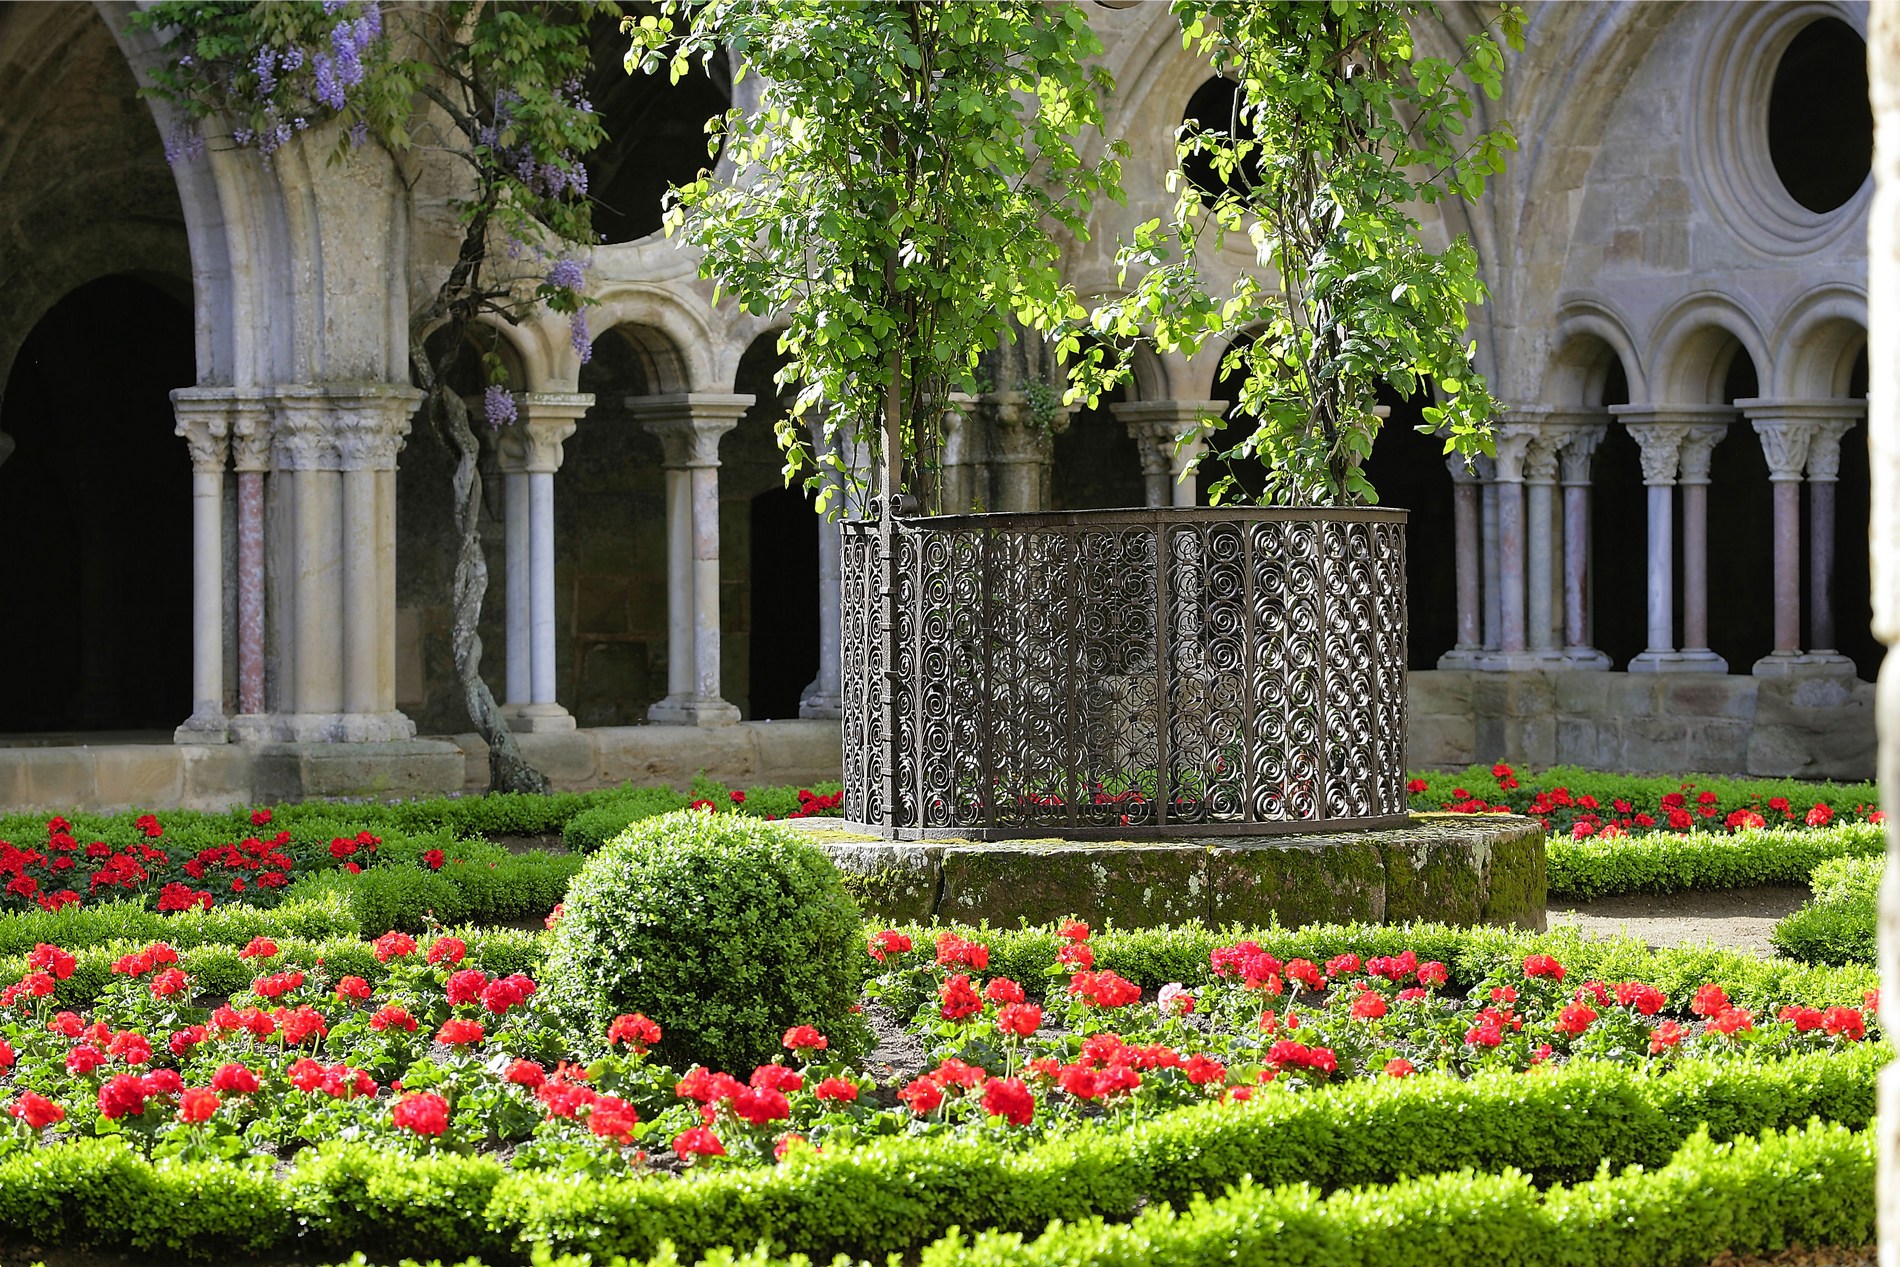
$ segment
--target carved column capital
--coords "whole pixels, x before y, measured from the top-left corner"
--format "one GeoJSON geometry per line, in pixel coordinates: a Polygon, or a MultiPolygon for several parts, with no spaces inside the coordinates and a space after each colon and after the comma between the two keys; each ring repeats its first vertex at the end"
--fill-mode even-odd
{"type": "Polygon", "coordinates": [[[287,385],[276,389],[272,398],[271,448],[275,467],[286,470],[392,469],[410,428],[412,416],[422,397],[420,392],[404,384],[287,385]]]}
{"type": "Polygon", "coordinates": [[[1810,482],[1832,482],[1838,480],[1842,440],[1857,422],[1858,418],[1841,418],[1819,423],[1809,445],[1807,477],[1810,482]]]}
{"type": "Polygon", "coordinates": [[[1182,446],[1197,443],[1217,427],[1228,406],[1227,402],[1216,400],[1166,400],[1119,402],[1108,406],[1110,413],[1125,426],[1128,434],[1137,444],[1144,475],[1173,475],[1176,466],[1175,455],[1182,446]]]}
{"type": "Polygon", "coordinates": [[[1591,483],[1591,470],[1595,451],[1607,434],[1607,423],[1591,426],[1582,426],[1569,429],[1563,441],[1560,452],[1561,482],[1566,486],[1583,486],[1591,483]]]}
{"type": "Polygon", "coordinates": [[[686,469],[718,466],[718,440],[733,428],[756,399],[748,394],[679,393],[679,394],[628,397],[624,406],[647,430],[661,440],[664,451],[664,466],[668,469],[686,469]]]}
{"type": "Polygon", "coordinates": [[[1524,453],[1523,478],[1528,484],[1555,484],[1557,479],[1559,454],[1565,438],[1562,434],[1550,428],[1545,428],[1532,438],[1524,453]]]}
{"type": "Polygon", "coordinates": [[[270,401],[261,393],[248,393],[233,402],[230,427],[233,464],[239,473],[260,473],[270,470],[272,422],[270,401]]]}
{"type": "Polygon", "coordinates": [[[1532,444],[1542,436],[1541,428],[1536,423],[1517,422],[1503,424],[1493,429],[1495,480],[1505,483],[1522,483],[1532,444]]]}
{"type": "Polygon", "coordinates": [[[1839,440],[1856,419],[1865,415],[1866,401],[1855,400],[1749,398],[1737,401],[1761,439],[1763,453],[1769,464],[1771,482],[1797,482],[1810,467],[1833,474],[1818,476],[1822,479],[1838,478],[1839,440]],[[1811,461],[1810,453],[1817,441],[1823,446],[1817,462],[1811,461]]]}
{"type": "Polygon", "coordinates": [[[221,474],[225,469],[229,447],[231,400],[230,391],[222,389],[187,388],[171,392],[176,419],[175,434],[186,440],[195,474],[221,474]]]}
{"type": "Polygon", "coordinates": [[[564,442],[573,435],[581,418],[594,402],[592,394],[525,393],[518,397],[517,421],[499,430],[497,444],[500,469],[504,472],[555,473],[564,461],[564,442]]]}
{"type": "MultiPolygon", "coordinates": [[[[1684,448],[1692,433],[1706,435],[1711,428],[1716,437],[1705,441],[1712,448],[1736,417],[1736,408],[1723,405],[1665,404],[1631,404],[1610,407],[1610,413],[1623,424],[1641,448],[1645,485],[1666,486],[1674,484],[1684,459],[1684,448]]],[[[1699,448],[1705,442],[1697,439],[1687,459],[1692,462],[1706,457],[1699,448]]],[[[1704,465],[1701,482],[1706,482],[1706,469],[1704,465]]]]}
{"type": "Polygon", "coordinates": [[[1728,433],[1727,425],[1703,424],[1687,426],[1683,432],[1679,455],[1680,472],[1677,483],[1684,485],[1708,485],[1713,449],[1728,433]]]}

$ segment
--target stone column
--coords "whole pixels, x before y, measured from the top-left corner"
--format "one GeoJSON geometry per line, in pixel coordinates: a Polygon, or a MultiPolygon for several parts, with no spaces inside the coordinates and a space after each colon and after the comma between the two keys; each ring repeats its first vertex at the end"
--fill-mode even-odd
{"type": "Polygon", "coordinates": [[[177,419],[176,433],[188,442],[192,466],[193,548],[193,647],[191,676],[193,712],[175,731],[175,742],[183,744],[227,743],[230,733],[224,705],[223,556],[222,534],[224,474],[228,457],[230,420],[228,393],[201,389],[181,389],[171,394],[177,419]]]}
{"type": "Polygon", "coordinates": [[[1475,655],[1482,650],[1481,613],[1481,567],[1479,553],[1480,486],[1477,472],[1462,455],[1452,454],[1445,459],[1453,482],[1454,533],[1457,633],[1454,648],[1439,658],[1439,669],[1468,669],[1475,655]]]}
{"type": "Polygon", "coordinates": [[[526,393],[517,398],[517,422],[502,429],[497,442],[499,465],[506,481],[507,631],[507,697],[503,713],[513,731],[530,733],[572,730],[576,724],[571,714],[557,702],[556,669],[553,483],[564,456],[563,446],[594,399],[590,394],[526,393]]]}
{"type": "Polygon", "coordinates": [[[1115,403],[1109,406],[1111,414],[1123,423],[1139,448],[1143,471],[1147,507],[1192,506],[1197,502],[1197,486],[1186,470],[1205,447],[1205,436],[1228,408],[1226,402],[1214,400],[1158,400],[1115,403]]]}
{"type": "Polygon", "coordinates": [[[720,437],[732,429],[755,400],[751,395],[693,394],[629,397],[626,409],[663,442],[667,488],[669,641],[669,694],[648,711],[652,721],[709,726],[739,721],[739,710],[719,696],[721,683],[717,450],[720,437]]]}
{"type": "MultiPolygon", "coordinates": [[[[1893,649],[1900,641],[1900,358],[1882,355],[1869,357],[1869,424],[1873,628],[1887,649],[1878,682],[1875,707],[1880,735],[1878,777],[1887,813],[1887,882],[1879,888],[1878,956],[1881,979],[1888,984],[1878,1004],[1882,1029],[1891,1034],[1900,1024],[1900,992],[1891,984],[1900,978],[1900,885],[1890,881],[1900,874],[1900,807],[1893,794],[1900,785],[1900,657],[1893,649]]],[[[1868,334],[1870,349],[1892,348],[1900,338],[1900,5],[1870,4],[1867,15],[1868,66],[1875,127],[1872,206],[1869,213],[1868,334]]],[[[1900,1067],[1890,1063],[1879,1074],[1877,1115],[1874,1122],[1879,1162],[1877,1185],[1879,1261],[1882,1267],[1900,1267],[1900,1067]]]]}
{"type": "Polygon", "coordinates": [[[1801,652],[1800,486],[1804,471],[1820,470],[1826,477],[1810,486],[1811,562],[1819,561],[1827,576],[1811,576],[1810,641],[1834,641],[1831,594],[1833,559],[1833,491],[1838,476],[1839,440],[1863,407],[1861,402],[1846,400],[1783,400],[1756,398],[1737,401],[1758,434],[1769,466],[1774,499],[1774,566],[1775,650],[1754,665],[1756,675],[1781,676],[1797,673],[1841,671],[1848,663],[1828,646],[1821,656],[1801,652]],[[1827,522],[1826,532],[1813,532],[1824,509],[1827,522]],[[1819,444],[1818,462],[1810,455],[1819,444]]]}
{"type": "Polygon", "coordinates": [[[1490,651],[1496,651],[1501,645],[1501,606],[1499,592],[1500,573],[1498,547],[1498,492],[1495,460],[1490,457],[1481,457],[1474,460],[1474,468],[1480,482],[1481,610],[1483,629],[1483,646],[1490,651]]]}
{"type": "Polygon", "coordinates": [[[1727,673],[1727,663],[1709,648],[1708,626],[1707,535],[1707,499],[1713,448],[1727,435],[1727,423],[1691,425],[1684,431],[1679,456],[1679,484],[1682,502],[1683,632],[1682,662],[1705,665],[1707,671],[1727,673]]]}
{"type": "Polygon", "coordinates": [[[246,738],[304,742],[378,742],[413,738],[414,724],[395,708],[395,462],[421,394],[406,385],[372,383],[282,387],[275,392],[272,437],[273,486],[282,500],[276,523],[287,539],[271,543],[277,562],[289,572],[279,597],[283,613],[277,638],[282,679],[271,713],[246,726],[246,738]]]}
{"type": "Polygon", "coordinates": [[[1592,633],[1589,608],[1591,541],[1591,468],[1595,450],[1608,431],[1606,425],[1583,425],[1571,429],[1560,450],[1561,480],[1563,495],[1563,656],[1576,669],[1608,670],[1610,662],[1606,655],[1590,645],[1592,633]]]}
{"type": "Polygon", "coordinates": [[[1836,520],[1835,496],[1839,473],[1841,441],[1867,409],[1864,401],[1843,401],[1849,415],[1819,423],[1809,447],[1807,470],[1809,497],[1809,658],[1819,665],[1831,665],[1845,672],[1854,672],[1853,663],[1836,651],[1836,628],[1833,595],[1836,520]]]}
{"type": "Polygon", "coordinates": [[[1564,436],[1548,426],[1532,439],[1526,451],[1524,470],[1527,522],[1527,629],[1529,650],[1554,660],[1558,645],[1560,614],[1554,601],[1557,594],[1557,545],[1553,538],[1556,511],[1555,500],[1559,450],[1564,436]]]}
{"type": "Polygon", "coordinates": [[[1632,660],[1630,672],[1660,672],[1672,668],[1676,653],[1674,642],[1674,527],[1673,488],[1678,468],[1684,428],[1662,423],[1627,423],[1629,431],[1639,444],[1647,497],[1647,552],[1646,587],[1648,625],[1646,650],[1632,660]]]}
{"type": "MultiPolygon", "coordinates": [[[[826,483],[833,491],[822,514],[816,516],[819,545],[819,666],[814,680],[800,693],[799,716],[803,718],[838,718],[843,715],[841,680],[842,521],[858,517],[860,497],[851,478],[824,464],[827,457],[839,453],[842,441],[845,465],[858,479],[867,475],[868,462],[861,447],[829,432],[825,416],[815,414],[808,422],[814,453],[819,456],[826,483]]],[[[952,509],[947,478],[944,493],[945,511],[952,509]]]]}
{"type": "Polygon", "coordinates": [[[1639,443],[1649,506],[1648,580],[1649,648],[1630,662],[1631,672],[1727,672],[1726,662],[1707,649],[1706,492],[1709,452],[1736,414],[1733,408],[1720,405],[1666,405],[1634,404],[1610,407],[1611,413],[1639,443]],[[1674,643],[1674,487],[1680,474],[1684,479],[1684,619],[1686,648],[1678,652],[1674,643]]]}
{"type": "Polygon", "coordinates": [[[1038,418],[1027,394],[1020,392],[999,392],[981,396],[978,407],[988,414],[993,445],[990,458],[995,488],[995,511],[1032,512],[1046,508],[1053,457],[1053,438],[1068,425],[1068,412],[1058,408],[1051,418],[1038,418]]]}
{"type": "Polygon", "coordinates": [[[254,720],[267,710],[265,667],[265,475],[271,467],[271,427],[268,401],[254,393],[234,405],[232,432],[233,464],[237,473],[237,533],[238,715],[254,720]]]}
{"type": "Polygon", "coordinates": [[[1500,620],[1499,654],[1487,667],[1518,668],[1527,649],[1526,520],[1523,479],[1525,463],[1538,430],[1533,424],[1507,423],[1496,428],[1494,436],[1495,483],[1497,491],[1497,543],[1500,620]]]}
{"type": "MultiPolygon", "coordinates": [[[[944,433],[940,490],[941,513],[962,514],[987,509],[981,487],[980,441],[974,419],[976,398],[964,393],[951,393],[943,420],[944,433]]],[[[868,470],[868,459],[859,469],[868,470]]]]}

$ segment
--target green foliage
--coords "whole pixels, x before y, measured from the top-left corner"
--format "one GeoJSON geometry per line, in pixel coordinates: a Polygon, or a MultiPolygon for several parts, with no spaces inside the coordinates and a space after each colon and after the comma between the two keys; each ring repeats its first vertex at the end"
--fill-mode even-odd
{"type": "Polygon", "coordinates": [[[1819,864],[1812,873],[1813,900],[1777,924],[1770,937],[1777,952],[1790,958],[1825,964],[1872,964],[1877,956],[1878,928],[1878,888],[1886,867],[1884,855],[1838,858],[1819,864]]]}
{"type": "MultiPolygon", "coordinates": [[[[1124,350],[1144,336],[1165,350],[1194,349],[1211,336],[1231,341],[1222,369],[1242,374],[1238,414],[1258,421],[1247,435],[1214,440],[1217,459],[1258,458],[1268,471],[1263,500],[1281,504],[1346,504],[1375,498],[1361,468],[1381,424],[1372,409],[1382,379],[1407,396],[1431,384],[1439,394],[1420,429],[1444,434],[1446,451],[1472,456],[1488,449],[1488,420],[1497,408],[1466,344],[1467,309],[1485,298],[1475,250],[1461,234],[1439,252],[1426,249],[1413,208],[1453,196],[1474,201],[1516,145],[1509,128],[1479,116],[1473,93],[1497,100],[1502,87],[1502,42],[1521,48],[1524,14],[1514,6],[1489,6],[1490,23],[1468,37],[1455,61],[1431,55],[1412,29],[1439,17],[1430,3],[1334,4],[1260,3],[1255,0],[1174,0],[1186,44],[1207,56],[1217,72],[1241,85],[1236,118],[1183,129],[1179,153],[1206,158],[1223,184],[1210,198],[1183,179],[1171,223],[1145,222],[1120,254],[1126,293],[1092,313],[1091,327],[1124,350]],[[1243,233],[1258,264],[1221,297],[1211,293],[1198,258],[1243,233]]],[[[1085,374],[1075,394],[1093,397],[1130,364],[1123,354],[1116,373],[1085,374]]],[[[1242,491],[1230,474],[1214,485],[1217,502],[1242,491]]]]}
{"type": "MultiPolygon", "coordinates": [[[[0,1162],[0,1236],[211,1257],[304,1246],[339,1253],[366,1249],[378,1263],[400,1256],[480,1253],[517,1260],[527,1252],[650,1255],[670,1241],[689,1257],[732,1243],[870,1256],[912,1250],[958,1226],[1034,1235],[1054,1220],[1130,1219],[1165,1202],[1178,1206],[1236,1184],[1305,1184],[1315,1196],[1450,1171],[1515,1167],[1522,1187],[1588,1179],[1602,1165],[1678,1166],[1685,1155],[1716,1159],[1731,1139],[1737,1155],[1774,1148],[1768,1133],[1821,1116],[1835,1139],[1872,1121],[1882,1049],[1867,1045],[1840,1054],[1812,1053],[1772,1063],[1694,1062],[1651,1078],[1619,1067],[1579,1062],[1532,1076],[1486,1076],[1469,1083],[1433,1076],[1289,1092],[1267,1086],[1248,1104],[1206,1104],[1132,1121],[1112,1117],[1026,1148],[997,1136],[891,1138],[861,1147],[795,1152],[774,1168],[709,1172],[689,1183],[667,1175],[576,1183],[567,1175],[511,1172],[496,1158],[450,1154],[410,1159],[361,1143],[337,1143],[309,1152],[281,1176],[225,1163],[148,1163],[113,1139],[27,1149],[0,1162]]],[[[1839,1238],[1853,1228],[1824,1221],[1855,1201],[1820,1207],[1809,1182],[1767,1210],[1806,1211],[1806,1228],[1839,1238]]],[[[1853,1180],[1817,1152],[1804,1155],[1817,1179],[1853,1180]]],[[[1553,1187],[1543,1201],[1564,1203],[1565,1190],[1553,1187]]]]}
{"type": "Polygon", "coordinates": [[[687,795],[668,789],[641,789],[582,811],[569,819],[563,830],[563,843],[568,850],[576,854],[589,854],[598,850],[636,821],[656,815],[686,808],[691,800],[687,795]]]}
{"type": "Polygon", "coordinates": [[[523,1240],[553,1251],[650,1255],[669,1241],[689,1257],[722,1245],[771,1244],[819,1256],[838,1253],[874,1258],[911,1249],[956,1226],[1034,1234],[1054,1219],[1127,1218],[1154,1202],[1182,1202],[1251,1178],[1267,1185],[1305,1182],[1319,1193],[1461,1168],[1532,1167],[1540,1182],[1588,1178],[1601,1163],[1661,1165],[1706,1119],[1716,1140],[1768,1126],[1797,1126],[1822,1107],[1845,1106],[1847,1126],[1860,1127],[1872,1119],[1874,1077],[1885,1054],[1871,1049],[1844,1057],[1803,1057],[1750,1070],[1727,1096],[1723,1074],[1696,1066],[1648,1080],[1621,1069],[1579,1064],[1534,1077],[1485,1078],[1467,1084],[1431,1076],[1294,1093],[1264,1092],[1249,1105],[1217,1104],[1177,1110],[1135,1123],[1107,1122],[1018,1151],[986,1138],[896,1139],[854,1149],[797,1154],[770,1171],[713,1173],[690,1185],[617,1181],[566,1189],[513,1175],[497,1190],[496,1204],[519,1220],[523,1240]],[[1713,1089],[1722,1097],[1707,1105],[1695,1100],[1696,1089],[1713,1089]]]}
{"type": "MultiPolygon", "coordinates": [[[[1871,1243],[1874,1233],[1875,1141],[1872,1134],[1818,1123],[1723,1143],[1697,1134],[1655,1171],[1632,1170],[1538,1193],[1526,1175],[1509,1168],[1493,1175],[1476,1168],[1325,1194],[1308,1183],[1277,1186],[1245,1176],[1218,1198],[1201,1191],[1178,1205],[1153,1206],[1127,1222],[1092,1216],[1023,1231],[979,1231],[982,1221],[954,1228],[909,1260],[927,1267],[1064,1267],[1084,1263],[1107,1267],[1214,1267],[1236,1262],[1272,1267],[1344,1262],[1367,1267],[1406,1267],[1418,1263],[1564,1263],[1587,1267],[1692,1267],[1730,1252],[1778,1251],[1791,1245],[1857,1247],[1871,1243]]],[[[682,1267],[702,1252],[669,1245],[631,1256],[604,1248],[558,1256],[536,1246],[535,1267],[682,1267]]],[[[810,1267],[810,1258],[775,1256],[768,1243],[746,1253],[723,1247],[706,1252],[700,1267],[810,1267]]]]}
{"type": "Polygon", "coordinates": [[[1771,884],[1802,884],[1817,865],[1829,859],[1873,857],[1885,853],[1885,828],[1876,824],[1855,823],[1826,828],[1784,827],[1739,831],[1730,836],[1706,832],[1635,835],[1606,839],[1594,837],[1579,841],[1558,835],[1547,842],[1546,861],[1549,889],[1552,897],[1589,898],[1628,893],[1669,893],[1771,884]]]}
{"type": "Polygon", "coordinates": [[[134,901],[113,901],[53,912],[27,911],[0,918],[0,957],[20,956],[42,942],[71,950],[114,942],[141,943],[164,941],[178,949],[208,945],[242,945],[254,937],[321,939],[350,937],[360,934],[366,926],[357,920],[347,892],[310,890],[269,910],[240,904],[161,915],[134,901]]]}
{"type": "MultiPolygon", "coordinates": [[[[975,391],[979,357],[1017,337],[1011,323],[1043,332],[1082,313],[1061,266],[1061,239],[1086,242],[1096,196],[1118,197],[1120,145],[1101,146],[1086,135],[1101,126],[1110,77],[1084,61],[1101,52],[1082,6],[1010,0],[985,3],[837,4],[824,0],[671,0],[663,16],[632,23],[631,64],[681,77],[692,59],[728,49],[735,66],[763,78],[756,110],[733,109],[712,128],[711,149],[723,144],[731,178],[704,175],[677,190],[666,225],[700,250],[700,271],[751,313],[783,319],[781,383],[799,387],[793,415],[778,425],[790,473],[812,460],[801,419],[822,401],[827,432],[866,442],[874,459],[893,444],[892,470],[903,471],[905,459],[933,460],[951,390],[975,391]]],[[[831,488],[818,474],[808,485],[831,488]]]]}
{"type": "Polygon", "coordinates": [[[1032,1242],[1017,1234],[953,1232],[922,1252],[921,1267],[1091,1263],[1099,1267],[1148,1267],[1159,1262],[1187,1267],[1242,1261],[1262,1265],[1344,1262],[1376,1267],[1434,1261],[1468,1263],[1576,1263],[1602,1267],[1673,1267],[1707,1262],[1724,1250],[1777,1250],[1791,1243],[1856,1246],[1870,1242],[1874,1231],[1874,1138],[1818,1123],[1806,1129],[1721,1146],[1697,1137],[1659,1172],[1608,1175],[1539,1197],[1525,1175],[1508,1168],[1497,1175],[1468,1170],[1321,1198],[1310,1185],[1272,1189],[1248,1180],[1216,1200],[1199,1194],[1184,1211],[1163,1206],[1124,1224],[1095,1219],[1050,1229],[1032,1242]]]}
{"type": "Polygon", "coordinates": [[[551,1001],[581,1029],[583,1043],[597,1043],[614,1015],[640,1011],[659,1023],[666,1035],[658,1050],[669,1063],[701,1062],[719,1069],[746,1069],[773,1059],[787,1027],[814,1024],[847,1056],[857,1043],[856,1005],[865,960],[859,916],[836,871],[823,853],[789,828],[740,816],[685,811],[639,822],[588,860],[568,891],[564,917],[553,934],[545,975],[551,1001]]]}

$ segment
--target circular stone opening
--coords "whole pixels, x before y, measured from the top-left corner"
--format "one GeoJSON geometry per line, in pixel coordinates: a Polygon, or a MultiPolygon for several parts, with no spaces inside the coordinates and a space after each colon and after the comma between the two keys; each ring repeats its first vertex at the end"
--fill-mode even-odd
{"type": "Polygon", "coordinates": [[[1870,172],[1873,136],[1864,40],[1847,23],[1835,18],[1820,18],[1802,29],[1790,43],[1777,66],[1768,103],[1768,151],[1775,171],[1791,198],[1812,212],[1825,213],[1846,204],[1861,187],[1870,172]]]}
{"type": "MultiPolygon", "coordinates": [[[[593,60],[586,86],[608,136],[585,161],[594,208],[592,224],[606,244],[633,242],[661,230],[665,195],[670,187],[689,183],[716,164],[718,155],[708,153],[707,121],[732,107],[730,63],[723,49],[706,65],[696,59],[680,82],[672,84],[666,74],[627,73],[621,61],[628,45],[616,18],[597,17],[592,24],[593,60]]],[[[623,5],[623,11],[635,16],[647,15],[654,5],[623,5]]]]}
{"type": "MultiPolygon", "coordinates": [[[[1240,140],[1255,139],[1255,131],[1243,115],[1239,82],[1217,76],[1205,82],[1191,97],[1183,116],[1183,125],[1195,132],[1202,129],[1240,140]]],[[[1217,172],[1213,154],[1198,152],[1184,156],[1181,162],[1183,177],[1210,202],[1228,190],[1238,191],[1258,181],[1260,174],[1258,155],[1250,154],[1242,160],[1239,170],[1226,180],[1217,172]]]]}

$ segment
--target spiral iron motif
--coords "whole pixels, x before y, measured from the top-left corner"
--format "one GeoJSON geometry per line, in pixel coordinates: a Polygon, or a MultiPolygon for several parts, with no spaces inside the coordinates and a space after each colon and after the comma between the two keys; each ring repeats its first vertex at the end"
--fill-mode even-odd
{"type": "Polygon", "coordinates": [[[1404,819],[1406,644],[1404,511],[1199,509],[951,516],[849,524],[844,533],[842,604],[845,808],[851,820],[896,836],[1237,835],[1391,824],[1404,819]],[[888,663],[895,677],[888,709],[881,674],[888,663]]]}

